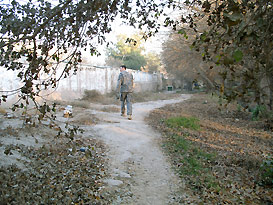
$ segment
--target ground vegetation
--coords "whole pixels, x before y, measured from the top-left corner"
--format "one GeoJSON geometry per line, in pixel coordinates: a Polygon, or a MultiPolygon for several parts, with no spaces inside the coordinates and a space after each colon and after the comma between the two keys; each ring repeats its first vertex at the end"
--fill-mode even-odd
{"type": "Polygon", "coordinates": [[[146,121],[162,134],[161,144],[164,151],[168,157],[174,168],[181,178],[186,181],[187,187],[193,190],[193,198],[197,199],[192,203],[216,203],[271,204],[273,201],[272,194],[272,183],[273,171],[272,162],[273,158],[272,141],[272,133],[273,127],[272,123],[265,125],[263,120],[253,120],[251,113],[242,111],[236,104],[230,104],[225,108],[221,107],[218,102],[219,98],[206,94],[195,94],[192,98],[181,103],[166,106],[152,111],[146,121]]]}

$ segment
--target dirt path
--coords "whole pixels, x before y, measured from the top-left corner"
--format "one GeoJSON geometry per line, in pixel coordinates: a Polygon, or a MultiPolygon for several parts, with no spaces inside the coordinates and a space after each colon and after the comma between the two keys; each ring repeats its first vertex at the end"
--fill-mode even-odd
{"type": "Polygon", "coordinates": [[[190,98],[190,95],[183,95],[178,99],[139,103],[133,104],[133,121],[123,117],[118,113],[111,113],[99,112],[97,116],[102,119],[102,123],[97,124],[94,128],[96,133],[106,144],[109,148],[109,152],[106,154],[109,161],[111,176],[104,181],[111,187],[118,190],[121,187],[127,187],[127,193],[122,196],[117,196],[116,200],[113,204],[137,204],[146,205],[175,204],[176,197],[173,195],[178,188],[181,187],[181,183],[171,170],[166,158],[162,153],[157,143],[159,135],[153,131],[150,127],[145,124],[144,119],[147,114],[152,110],[163,106],[167,104],[176,103],[190,98]]]}

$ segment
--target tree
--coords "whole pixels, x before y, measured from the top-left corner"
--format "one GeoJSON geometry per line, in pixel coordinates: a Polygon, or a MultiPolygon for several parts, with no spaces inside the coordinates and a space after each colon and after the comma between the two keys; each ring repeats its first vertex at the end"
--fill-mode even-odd
{"type": "Polygon", "coordinates": [[[146,66],[144,68],[145,71],[151,72],[155,72],[162,71],[162,68],[160,56],[158,54],[151,52],[149,52],[145,57],[147,62],[146,66]]]}
{"type": "Polygon", "coordinates": [[[184,84],[192,84],[194,80],[202,81],[208,89],[212,90],[216,87],[213,86],[219,82],[219,76],[216,72],[211,69],[209,63],[203,62],[202,57],[199,53],[191,48],[191,43],[193,42],[194,34],[189,32],[187,33],[186,38],[182,36],[180,32],[176,32],[172,31],[169,35],[166,41],[164,42],[161,57],[163,63],[165,68],[168,73],[175,77],[175,79],[180,80],[184,84]]]}
{"type": "Polygon", "coordinates": [[[142,43],[144,39],[141,39],[143,35],[139,34],[135,34],[130,37],[128,37],[125,35],[120,35],[117,37],[118,39],[117,43],[113,45],[114,46],[106,48],[106,53],[107,57],[106,62],[109,65],[114,66],[118,63],[126,65],[127,67],[135,70],[139,70],[146,65],[146,61],[144,55],[142,54],[145,50],[142,43]]]}
{"type": "MultiPolygon", "coordinates": [[[[197,51],[201,52],[204,60],[214,62],[218,71],[222,77],[222,83],[218,85],[221,95],[229,101],[238,100],[245,103],[246,107],[254,101],[259,105],[263,104],[268,106],[272,111],[273,95],[273,88],[272,41],[272,37],[273,28],[272,24],[273,14],[272,8],[273,0],[256,0],[250,1],[246,0],[208,1],[210,0],[202,1],[194,0],[190,2],[186,1],[187,6],[192,9],[190,14],[181,15],[180,22],[172,22],[173,25],[180,23],[181,27],[186,24],[196,32],[196,38],[193,44],[192,44],[197,51]],[[205,26],[197,23],[201,21],[206,22],[205,26]]],[[[180,32],[185,34],[185,30],[181,29],[180,32]]]]}
{"type": "Polygon", "coordinates": [[[158,55],[150,52],[147,54],[143,53],[145,52],[144,43],[145,39],[143,39],[143,33],[138,33],[140,34],[135,34],[129,37],[125,35],[120,35],[116,38],[118,38],[118,42],[111,47],[106,48],[106,53],[107,57],[106,62],[108,65],[116,67],[121,65],[122,64],[126,65],[129,68],[136,70],[143,70],[151,72],[158,71],[160,68],[160,59],[158,55]]]}

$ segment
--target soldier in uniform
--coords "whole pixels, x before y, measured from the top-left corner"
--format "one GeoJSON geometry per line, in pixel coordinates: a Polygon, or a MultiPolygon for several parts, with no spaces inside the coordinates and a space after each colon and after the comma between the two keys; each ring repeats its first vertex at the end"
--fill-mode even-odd
{"type": "Polygon", "coordinates": [[[117,89],[117,98],[120,98],[121,104],[121,116],[126,116],[125,113],[125,102],[127,106],[127,116],[129,120],[132,120],[132,101],[133,83],[133,75],[127,71],[126,70],[126,66],[124,65],[123,64],[120,68],[120,73],[118,78],[117,89]]]}

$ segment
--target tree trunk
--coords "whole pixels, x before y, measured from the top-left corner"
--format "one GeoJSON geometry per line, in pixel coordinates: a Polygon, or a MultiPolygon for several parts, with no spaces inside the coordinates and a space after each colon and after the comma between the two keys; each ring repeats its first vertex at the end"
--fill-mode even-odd
{"type": "Polygon", "coordinates": [[[272,76],[270,77],[269,78],[269,104],[268,105],[270,110],[272,110],[273,100],[273,93],[272,95],[273,89],[273,80],[272,76]]]}
{"type": "Polygon", "coordinates": [[[208,87],[210,90],[214,90],[215,89],[215,85],[216,83],[210,79],[208,77],[202,69],[201,67],[205,66],[202,64],[204,63],[200,63],[200,65],[196,67],[195,67],[197,72],[198,72],[204,81],[206,81],[206,83],[208,87]]]}

